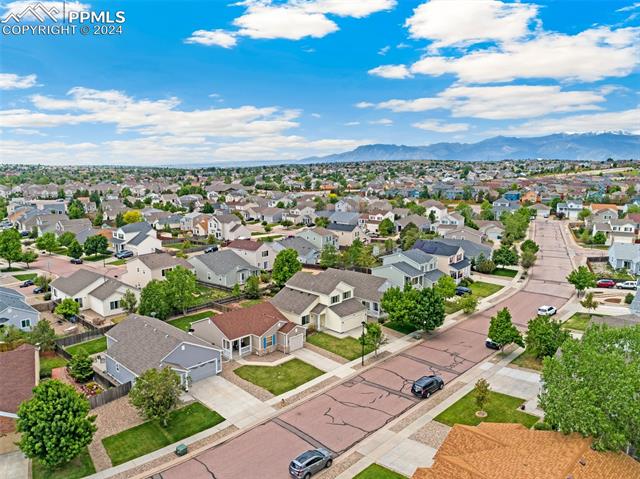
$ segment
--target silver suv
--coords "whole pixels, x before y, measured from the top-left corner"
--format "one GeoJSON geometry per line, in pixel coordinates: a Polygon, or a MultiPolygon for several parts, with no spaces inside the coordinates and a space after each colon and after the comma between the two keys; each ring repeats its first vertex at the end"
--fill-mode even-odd
{"type": "Polygon", "coordinates": [[[289,470],[291,477],[298,479],[298,478],[309,479],[314,474],[322,470],[331,466],[332,462],[332,457],[331,452],[323,448],[317,448],[317,449],[307,451],[301,454],[290,463],[289,470]]]}

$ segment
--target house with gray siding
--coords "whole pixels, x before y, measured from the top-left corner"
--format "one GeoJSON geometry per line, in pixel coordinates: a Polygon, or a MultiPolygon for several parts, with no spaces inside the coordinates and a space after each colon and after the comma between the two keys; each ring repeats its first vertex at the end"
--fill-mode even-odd
{"type": "Polygon", "coordinates": [[[204,341],[165,322],[152,317],[131,314],[105,334],[107,339],[106,362],[106,373],[120,383],[135,382],[136,378],[151,368],[160,369],[168,366],[179,375],[182,384],[187,390],[191,383],[218,374],[221,370],[221,350],[204,341]]]}
{"type": "Polygon", "coordinates": [[[623,269],[628,271],[632,274],[636,275],[640,275],[640,244],[617,243],[613,243],[608,251],[608,258],[610,266],[614,269],[618,270],[623,269]]]}
{"type": "Polygon", "coordinates": [[[383,265],[372,269],[371,274],[376,277],[383,278],[389,281],[392,286],[402,288],[406,285],[410,285],[415,288],[420,289],[427,287],[431,287],[444,273],[437,269],[437,258],[418,249],[413,249],[406,251],[401,251],[382,257],[383,265]]]}
{"type": "Polygon", "coordinates": [[[39,320],[40,316],[39,312],[31,306],[26,303],[25,298],[21,293],[12,289],[4,287],[0,287],[0,327],[14,326],[23,331],[30,331],[36,325],[39,320]]]}
{"type": "Polygon", "coordinates": [[[259,274],[260,270],[256,267],[251,265],[232,250],[221,250],[211,253],[207,253],[190,258],[188,262],[193,266],[193,270],[198,280],[205,283],[226,287],[233,287],[237,284],[245,284],[249,277],[259,274]]]}

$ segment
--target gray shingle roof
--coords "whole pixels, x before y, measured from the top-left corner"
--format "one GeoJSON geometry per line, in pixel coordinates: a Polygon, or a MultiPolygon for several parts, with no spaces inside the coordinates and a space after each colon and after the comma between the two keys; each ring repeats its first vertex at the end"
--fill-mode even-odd
{"type": "Polygon", "coordinates": [[[357,313],[366,309],[364,305],[361,302],[354,298],[352,298],[330,307],[331,310],[339,316],[342,317],[349,316],[353,314],[357,313]]]}
{"type": "Polygon", "coordinates": [[[464,252],[466,258],[475,258],[482,254],[487,258],[491,258],[492,250],[491,246],[476,243],[476,242],[464,239],[453,239],[443,238],[438,240],[439,242],[450,245],[454,246],[458,246],[462,248],[464,252]]]}
{"type": "Polygon", "coordinates": [[[443,242],[439,240],[438,241],[428,240],[417,240],[414,247],[423,251],[427,253],[436,255],[441,256],[451,256],[456,254],[459,248],[458,246],[450,245],[443,242]]]}
{"type": "Polygon", "coordinates": [[[52,287],[70,296],[74,296],[92,283],[103,278],[103,275],[86,269],[79,269],[67,277],[60,277],[54,280],[51,284],[52,287]]]}
{"type": "Polygon", "coordinates": [[[9,308],[29,311],[36,312],[34,308],[26,303],[25,298],[22,294],[16,291],[9,288],[0,287],[0,313],[1,313],[9,308]]]}
{"type": "Polygon", "coordinates": [[[317,295],[312,294],[292,289],[285,286],[285,287],[278,292],[270,301],[274,306],[280,310],[291,312],[295,314],[300,314],[306,310],[311,304],[318,299],[317,295]]]}
{"type": "Polygon", "coordinates": [[[297,251],[300,256],[305,257],[311,254],[320,252],[312,243],[308,241],[303,238],[297,237],[292,237],[290,238],[286,238],[279,241],[277,243],[285,248],[291,248],[297,251]]]}
{"type": "Polygon", "coordinates": [[[414,248],[403,252],[402,254],[413,261],[420,264],[424,264],[429,262],[433,260],[433,256],[432,256],[425,252],[416,248],[414,248]]]}
{"type": "Polygon", "coordinates": [[[259,270],[246,261],[234,252],[230,250],[220,250],[213,253],[209,253],[196,256],[189,259],[188,262],[192,264],[199,262],[203,264],[208,268],[217,274],[223,275],[235,269],[243,269],[253,271],[259,270]]]}
{"type": "Polygon", "coordinates": [[[153,270],[160,268],[170,268],[179,265],[191,270],[193,267],[188,261],[171,255],[167,253],[148,253],[150,254],[139,255],[137,258],[146,266],[153,270]]]}
{"type": "Polygon", "coordinates": [[[354,288],[354,297],[369,301],[379,302],[385,289],[386,291],[385,282],[388,284],[386,279],[373,276],[369,274],[359,272],[334,269],[327,269],[324,274],[333,276],[335,278],[345,282],[354,288]]]}
{"type": "Polygon", "coordinates": [[[395,267],[405,274],[411,277],[417,277],[422,275],[423,273],[406,262],[402,261],[403,262],[392,263],[394,264],[388,265],[395,267]]]}
{"type": "Polygon", "coordinates": [[[130,289],[127,285],[117,280],[112,278],[108,278],[103,284],[92,290],[89,294],[97,299],[104,300],[108,298],[117,291],[120,287],[124,287],[130,289]]]}

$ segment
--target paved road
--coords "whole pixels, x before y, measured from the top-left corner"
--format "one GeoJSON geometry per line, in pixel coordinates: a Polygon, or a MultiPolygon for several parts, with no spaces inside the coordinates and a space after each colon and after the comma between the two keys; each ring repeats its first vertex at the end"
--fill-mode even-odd
{"type": "Polygon", "coordinates": [[[564,280],[572,266],[558,222],[540,220],[536,224],[535,239],[541,246],[538,262],[530,271],[530,279],[525,288],[486,311],[482,312],[371,368],[263,424],[208,450],[185,462],[162,472],[162,479],[194,479],[230,479],[260,477],[287,478],[289,461],[303,450],[320,446],[326,447],[337,454],[341,454],[419,402],[409,393],[413,380],[429,372],[441,374],[447,383],[483,360],[492,353],[483,346],[490,318],[499,309],[507,307],[511,310],[515,323],[525,328],[528,320],[534,317],[538,306],[545,304],[561,307],[572,294],[572,289],[564,280]]]}

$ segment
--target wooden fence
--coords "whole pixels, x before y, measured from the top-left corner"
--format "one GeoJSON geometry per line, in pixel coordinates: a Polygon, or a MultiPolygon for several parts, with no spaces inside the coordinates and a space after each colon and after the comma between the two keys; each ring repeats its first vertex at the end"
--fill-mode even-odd
{"type": "Polygon", "coordinates": [[[93,409],[106,404],[127,395],[131,389],[132,386],[131,381],[117,386],[107,389],[102,393],[88,398],[90,405],[91,409],[93,409]]]}
{"type": "Polygon", "coordinates": [[[106,332],[110,330],[114,325],[110,325],[99,328],[94,327],[91,330],[84,332],[56,339],[55,343],[62,348],[68,346],[86,341],[103,336],[106,332]]]}

